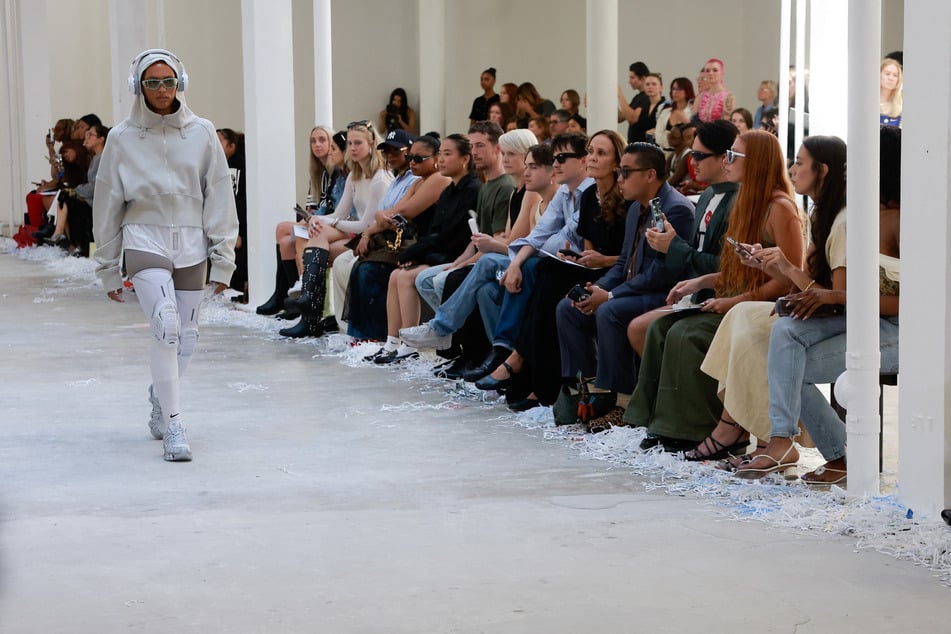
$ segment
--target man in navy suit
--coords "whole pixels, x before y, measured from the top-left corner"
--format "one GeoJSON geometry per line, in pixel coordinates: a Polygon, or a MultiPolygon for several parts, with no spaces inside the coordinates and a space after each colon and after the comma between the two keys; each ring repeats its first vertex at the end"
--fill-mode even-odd
{"type": "Polygon", "coordinates": [[[659,147],[646,143],[632,143],[624,150],[618,171],[620,187],[625,200],[633,201],[627,215],[623,250],[614,266],[596,282],[585,287],[590,296],[579,302],[565,297],[556,309],[558,335],[562,362],[561,375],[566,382],[574,382],[580,370],[583,377],[596,377],[595,387],[617,393],[619,405],[603,416],[588,421],[589,431],[599,431],[622,422],[624,407],[635,386],[634,354],[627,340],[626,329],[632,319],[665,303],[669,291],[682,277],[665,266],[665,255],[654,250],[645,240],[645,231],[651,224],[650,201],[657,197],[669,226],[684,239],[689,238],[694,220],[694,208],[690,201],[667,183],[665,155],[659,147]]]}

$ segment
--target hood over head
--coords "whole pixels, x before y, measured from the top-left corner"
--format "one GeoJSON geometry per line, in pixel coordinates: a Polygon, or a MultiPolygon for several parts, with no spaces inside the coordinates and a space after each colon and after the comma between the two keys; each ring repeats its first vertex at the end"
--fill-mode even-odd
{"type": "Polygon", "coordinates": [[[133,104],[129,119],[135,125],[143,129],[147,129],[163,125],[163,117],[150,109],[145,99],[145,90],[141,85],[142,76],[147,69],[156,63],[161,62],[170,67],[179,81],[175,99],[178,108],[172,113],[164,117],[164,124],[181,129],[184,136],[184,128],[197,118],[191,110],[186,105],[183,93],[187,86],[188,80],[184,65],[170,52],[160,49],[151,49],[137,57],[130,74],[130,89],[134,77],[139,87],[139,93],[133,104]]]}

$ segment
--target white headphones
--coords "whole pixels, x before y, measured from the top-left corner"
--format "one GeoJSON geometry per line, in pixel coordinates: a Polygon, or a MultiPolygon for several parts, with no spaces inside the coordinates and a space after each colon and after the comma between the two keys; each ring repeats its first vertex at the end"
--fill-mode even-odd
{"type": "Polygon", "coordinates": [[[188,76],[184,65],[179,58],[172,53],[164,49],[149,49],[139,54],[133,59],[129,69],[128,86],[131,93],[138,96],[141,92],[141,87],[139,74],[136,71],[137,66],[144,57],[153,54],[157,54],[167,56],[176,62],[178,67],[177,70],[178,84],[177,89],[180,93],[186,91],[188,83],[188,76]]]}

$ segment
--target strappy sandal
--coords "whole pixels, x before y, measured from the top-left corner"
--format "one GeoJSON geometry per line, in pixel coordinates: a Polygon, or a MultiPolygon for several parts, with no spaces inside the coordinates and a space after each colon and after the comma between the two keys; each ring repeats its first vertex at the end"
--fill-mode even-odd
{"type": "MultiPolygon", "coordinates": [[[[755,452],[733,457],[718,462],[715,466],[718,469],[733,473],[738,469],[743,467],[745,464],[750,462],[760,454],[755,452]]],[[[758,442],[756,447],[756,451],[765,450],[768,444],[758,442]]]]}
{"type": "Polygon", "coordinates": [[[800,478],[805,484],[812,486],[824,486],[839,485],[845,483],[847,479],[847,470],[832,468],[826,465],[822,465],[813,471],[802,475],[800,478]]]}
{"type": "Polygon", "coordinates": [[[693,449],[684,453],[684,460],[696,462],[710,460],[718,460],[728,458],[747,448],[749,444],[749,434],[738,423],[726,420],[721,417],[718,421],[736,428],[739,432],[731,445],[726,445],[715,439],[711,434],[693,449]]]}
{"type": "Polygon", "coordinates": [[[793,480],[797,478],[796,469],[799,461],[787,462],[787,458],[791,452],[795,451],[795,444],[791,443],[781,458],[777,459],[764,453],[756,456],[747,463],[745,463],[734,472],[734,476],[741,479],[759,479],[769,474],[782,471],[786,480],[793,480]],[[751,465],[758,459],[768,460],[775,463],[765,468],[752,468],[751,465]]]}

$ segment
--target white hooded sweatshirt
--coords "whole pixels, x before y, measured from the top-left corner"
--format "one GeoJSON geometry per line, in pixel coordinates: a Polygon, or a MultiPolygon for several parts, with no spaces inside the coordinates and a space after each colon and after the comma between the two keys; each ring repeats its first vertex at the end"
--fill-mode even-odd
{"type": "MultiPolygon", "coordinates": [[[[94,232],[97,247],[94,256],[99,265],[96,270],[106,290],[121,288],[120,264],[123,250],[123,227],[127,230],[155,228],[143,242],[156,245],[145,250],[167,257],[181,249],[179,244],[160,244],[164,236],[188,240],[204,235],[204,242],[197,248],[205,250],[210,261],[210,280],[227,284],[234,270],[234,247],[238,231],[238,222],[230,172],[214,126],[210,121],[197,117],[186,105],[180,93],[176,95],[178,110],[164,117],[150,110],[141,91],[128,118],[111,130],[103,152],[96,181],[96,195],[94,201],[94,232]]],[[[145,56],[134,70],[139,79],[148,67],[161,60],[177,72],[178,63],[169,57],[158,53],[145,56]]]]}

